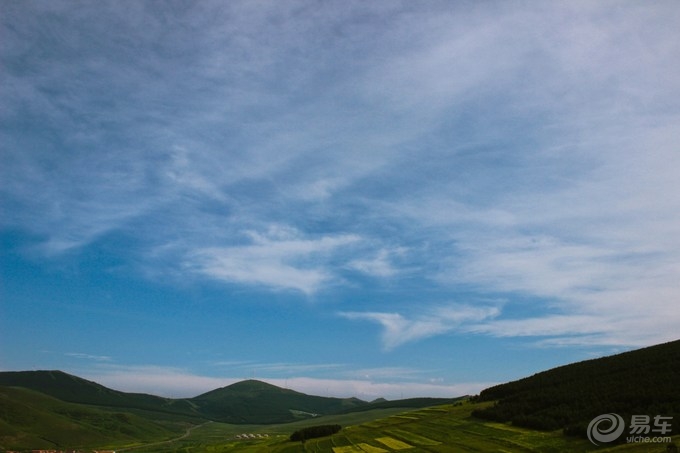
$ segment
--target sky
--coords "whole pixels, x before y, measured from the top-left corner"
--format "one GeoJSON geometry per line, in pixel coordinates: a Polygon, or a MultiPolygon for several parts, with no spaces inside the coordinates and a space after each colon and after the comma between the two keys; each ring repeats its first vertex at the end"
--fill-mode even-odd
{"type": "Polygon", "coordinates": [[[680,9],[678,1],[306,1],[126,1],[0,0],[0,370],[59,369],[119,390],[186,398],[251,377],[310,394],[370,399],[474,394],[487,387],[561,365],[678,339],[680,328],[680,9]]]}

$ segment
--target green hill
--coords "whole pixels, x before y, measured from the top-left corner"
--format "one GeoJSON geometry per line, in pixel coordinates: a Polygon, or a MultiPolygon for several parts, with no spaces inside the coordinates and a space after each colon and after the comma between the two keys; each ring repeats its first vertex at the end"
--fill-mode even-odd
{"type": "Polygon", "coordinates": [[[151,441],[176,437],[185,430],[185,425],[178,422],[172,423],[157,421],[128,412],[106,410],[86,405],[66,402],[26,388],[0,386],[0,449],[73,448],[113,445],[151,441]]]}
{"type": "Polygon", "coordinates": [[[613,412],[630,421],[632,415],[647,415],[651,417],[658,415],[673,417],[673,434],[679,434],[680,427],[680,340],[611,356],[577,363],[556,368],[516,381],[488,388],[480,393],[477,401],[496,401],[495,405],[474,412],[475,416],[489,420],[511,422],[515,425],[543,430],[565,429],[565,433],[584,436],[589,422],[596,416],[613,412]]]}
{"type": "Polygon", "coordinates": [[[190,401],[197,406],[203,415],[213,420],[231,423],[253,423],[264,424],[279,423],[355,409],[370,404],[355,398],[333,398],[308,395],[255,380],[249,380],[236,383],[229,386],[214,390],[191,399],[190,401]]]}
{"type": "Polygon", "coordinates": [[[19,387],[34,390],[66,402],[116,408],[135,409],[187,416],[199,419],[203,418],[189,400],[164,398],[152,395],[135,393],[127,393],[113,390],[91,381],[59,371],[34,371],[0,372],[0,386],[19,387]]]}

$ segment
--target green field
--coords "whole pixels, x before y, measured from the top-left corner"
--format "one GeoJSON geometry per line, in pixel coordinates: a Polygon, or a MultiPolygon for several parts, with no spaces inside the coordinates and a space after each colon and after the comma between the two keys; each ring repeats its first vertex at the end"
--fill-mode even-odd
{"type": "MultiPolygon", "coordinates": [[[[625,445],[609,448],[597,448],[584,439],[565,437],[561,431],[544,432],[518,428],[511,425],[484,421],[471,417],[471,412],[489,403],[464,403],[403,412],[394,409],[350,414],[319,419],[315,423],[339,423],[345,428],[333,436],[300,442],[290,442],[287,437],[298,428],[315,424],[309,421],[280,425],[233,425],[218,423],[209,423],[196,428],[186,437],[175,441],[127,450],[142,453],[158,451],[195,453],[206,452],[234,452],[291,453],[295,452],[344,453],[429,452],[573,452],[593,451],[630,453],[645,452],[666,452],[667,444],[647,444],[625,445]]],[[[673,441],[680,445],[680,437],[676,436],[673,441]]]]}

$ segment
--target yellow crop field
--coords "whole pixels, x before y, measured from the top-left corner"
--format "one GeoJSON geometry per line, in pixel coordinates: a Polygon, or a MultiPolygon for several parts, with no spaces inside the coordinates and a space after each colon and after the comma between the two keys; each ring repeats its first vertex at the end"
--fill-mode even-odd
{"type": "Polygon", "coordinates": [[[386,434],[390,434],[417,445],[423,445],[430,446],[439,445],[442,443],[418,434],[400,429],[393,429],[385,432],[386,434]]]}
{"type": "Polygon", "coordinates": [[[388,453],[388,450],[383,449],[379,447],[376,447],[366,443],[359,443],[357,446],[362,450],[367,453],[388,453]]]}
{"type": "Polygon", "coordinates": [[[365,453],[360,448],[352,445],[348,446],[332,447],[333,452],[336,453],[365,453]]]}
{"type": "Polygon", "coordinates": [[[391,437],[381,437],[374,439],[377,441],[385,445],[389,448],[393,450],[400,450],[414,448],[413,446],[399,440],[395,439],[391,437]]]}

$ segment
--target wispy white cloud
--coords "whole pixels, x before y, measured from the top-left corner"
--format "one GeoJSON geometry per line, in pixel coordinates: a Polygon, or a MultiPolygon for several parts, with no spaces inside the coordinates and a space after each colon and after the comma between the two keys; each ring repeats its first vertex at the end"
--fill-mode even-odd
{"type": "Polygon", "coordinates": [[[402,366],[390,367],[384,367],[367,368],[351,369],[347,369],[342,373],[343,377],[361,380],[398,382],[411,381],[417,381],[422,380],[427,370],[411,368],[402,366]]]}
{"type": "MultiPolygon", "coordinates": [[[[645,8],[622,11],[603,21],[595,6],[575,9],[516,11],[479,30],[476,43],[459,49],[476,49],[475,61],[462,67],[481,70],[489,84],[476,85],[474,76],[460,93],[455,80],[413,84],[413,96],[399,97],[411,107],[431,98],[450,106],[444,99],[456,99],[464,105],[469,93],[477,98],[508,83],[512,92],[485,117],[487,127],[479,126],[487,137],[461,132],[453,138],[448,162],[439,154],[438,166],[450,165],[444,173],[449,180],[423,186],[397,201],[380,205],[391,215],[426,231],[428,255],[424,267],[444,286],[519,297],[521,302],[507,304],[502,316],[462,325],[461,329],[494,336],[536,338],[536,344],[637,346],[674,339],[679,315],[674,306],[679,257],[680,189],[675,172],[679,134],[677,105],[659,100],[680,90],[680,84],[665,75],[678,70],[678,60],[667,57],[680,54],[678,43],[655,48],[653,43],[675,34],[667,17],[661,17],[658,10],[645,8]],[[507,33],[507,23],[524,23],[507,43],[516,40],[513,49],[489,44],[507,33]],[[490,76],[494,66],[484,62],[496,50],[512,57],[499,60],[500,77],[490,76]],[[509,123],[503,116],[511,112],[537,120],[528,129],[519,122],[509,123]],[[639,54],[645,65],[628,57],[639,54]],[[531,42],[530,35],[541,38],[531,42]]],[[[413,61],[394,73],[396,78],[422,80],[453,72],[446,65],[456,63],[454,42],[450,54],[438,55],[437,49],[413,61]],[[439,71],[420,70],[434,65],[439,71]]],[[[410,324],[397,313],[372,313],[369,317],[384,326],[385,332],[407,330],[410,324]]],[[[414,169],[431,170],[430,178],[437,178],[436,166],[414,163],[414,169]]],[[[443,39],[454,39],[456,32],[437,31],[443,39]]],[[[678,18],[677,7],[669,15],[678,18]]]]}
{"type": "Polygon", "coordinates": [[[392,257],[402,255],[405,253],[405,249],[401,248],[394,250],[383,249],[378,250],[375,256],[364,259],[356,259],[349,262],[348,266],[353,269],[357,270],[368,275],[379,277],[392,277],[401,271],[402,268],[394,264],[392,257]]]}
{"type": "Polygon", "coordinates": [[[450,305],[435,309],[426,309],[424,313],[417,314],[410,319],[398,313],[368,312],[340,312],[339,316],[352,320],[368,320],[379,324],[383,327],[382,340],[383,346],[386,350],[390,350],[403,344],[423,339],[453,331],[465,323],[475,322],[497,316],[500,312],[499,307],[479,307],[463,305],[450,305]]]}
{"type": "Polygon", "coordinates": [[[325,259],[337,249],[356,242],[360,239],[354,235],[328,236],[316,239],[301,238],[299,232],[287,228],[273,227],[265,234],[250,232],[252,243],[248,245],[216,248],[206,248],[195,251],[187,257],[187,265],[193,270],[217,279],[235,283],[259,284],[278,289],[292,289],[308,294],[314,293],[324,284],[334,279],[334,275],[325,265],[325,259]]]}
{"type": "Polygon", "coordinates": [[[431,205],[415,203],[410,206],[414,220],[439,231],[445,242],[436,279],[446,285],[463,285],[497,293],[520,294],[534,298],[533,311],[527,318],[507,320],[500,318],[485,322],[477,332],[503,336],[553,336],[554,344],[603,344],[638,346],[673,339],[677,334],[673,326],[679,319],[673,307],[678,295],[675,283],[678,273],[680,209],[679,188],[668,172],[678,157],[668,139],[670,130],[660,131],[663,138],[640,131],[640,135],[628,136],[629,144],[609,143],[598,157],[607,161],[586,169],[569,184],[530,193],[509,193],[489,208],[466,205],[444,212],[441,208],[447,203],[431,205]]]}
{"type": "Polygon", "coordinates": [[[73,352],[64,353],[66,356],[80,359],[96,361],[97,362],[111,362],[113,359],[109,356],[99,355],[95,355],[83,353],[73,352]]]}
{"type": "Polygon", "coordinates": [[[273,377],[279,375],[297,375],[310,373],[329,372],[336,372],[347,367],[347,365],[338,363],[317,363],[313,364],[293,362],[286,362],[266,363],[254,361],[217,361],[210,364],[214,366],[231,370],[237,370],[251,373],[255,376],[263,375],[273,377]]]}
{"type": "Polygon", "coordinates": [[[608,144],[599,139],[601,163],[588,169],[571,184],[552,190],[511,197],[503,204],[514,222],[501,226],[487,222],[472,222],[455,231],[459,255],[451,263],[451,269],[438,275],[444,281],[472,284],[496,291],[517,292],[539,297],[544,301],[541,309],[550,308],[545,318],[507,321],[500,321],[491,329],[504,334],[557,336],[556,341],[573,342],[578,340],[569,335],[584,335],[582,344],[593,342],[589,334],[598,335],[598,342],[636,346],[673,339],[677,334],[672,325],[680,320],[673,306],[678,294],[675,282],[678,274],[680,209],[679,185],[671,174],[678,155],[669,137],[680,138],[678,129],[640,127],[634,124],[621,138],[610,138],[608,144]],[[550,329],[537,328],[542,323],[550,329]]]}

